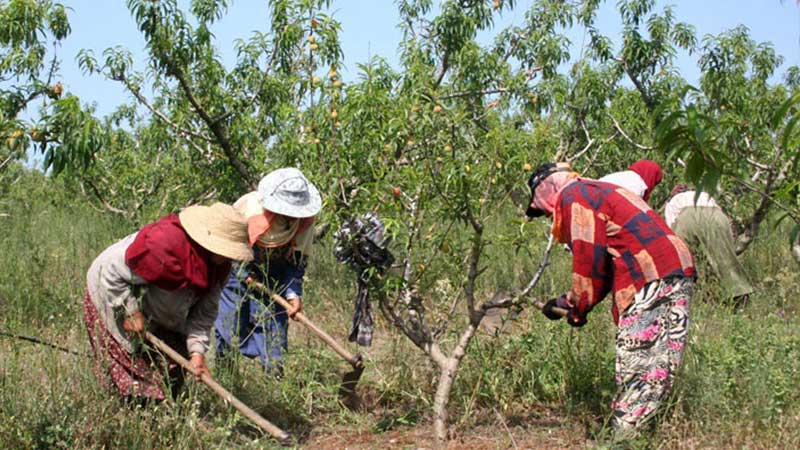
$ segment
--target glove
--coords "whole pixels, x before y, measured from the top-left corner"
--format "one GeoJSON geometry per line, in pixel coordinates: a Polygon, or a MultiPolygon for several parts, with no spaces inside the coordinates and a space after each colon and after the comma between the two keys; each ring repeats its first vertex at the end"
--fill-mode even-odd
{"type": "Polygon", "coordinates": [[[586,317],[579,316],[572,311],[567,314],[567,322],[570,326],[578,328],[584,326],[587,322],[586,317]]]}
{"type": "Polygon", "coordinates": [[[553,311],[553,307],[558,307],[558,299],[554,298],[547,301],[542,308],[542,312],[544,316],[551,320],[560,320],[563,316],[553,311]]]}

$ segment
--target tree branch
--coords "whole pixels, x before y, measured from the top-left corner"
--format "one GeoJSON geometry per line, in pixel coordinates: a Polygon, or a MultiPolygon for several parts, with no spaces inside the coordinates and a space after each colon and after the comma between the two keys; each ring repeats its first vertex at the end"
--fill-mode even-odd
{"type": "Polygon", "coordinates": [[[507,308],[520,305],[525,298],[529,295],[532,290],[539,282],[546,268],[549,264],[549,257],[555,241],[554,236],[551,234],[537,269],[524,289],[514,296],[490,301],[483,304],[481,308],[484,312],[494,308],[507,308]]]}
{"type": "Polygon", "coordinates": [[[482,271],[478,269],[483,247],[482,227],[475,228],[470,252],[468,269],[467,282],[464,288],[465,295],[471,321],[475,320],[475,290],[476,282],[482,271]]]}
{"type": "Polygon", "coordinates": [[[202,134],[183,128],[154,107],[141,93],[140,89],[132,85],[128,79],[124,75],[117,78],[134,96],[138,101],[160,120],[178,132],[182,137],[191,136],[202,140],[206,142],[215,142],[210,138],[202,134]]]}
{"type": "Polygon", "coordinates": [[[504,93],[508,91],[506,88],[493,88],[480,91],[462,91],[440,96],[436,99],[441,100],[445,100],[464,97],[473,96],[493,95],[494,94],[504,93]]]}
{"type": "Polygon", "coordinates": [[[215,137],[217,142],[222,148],[228,160],[237,172],[242,176],[244,181],[249,187],[254,189],[256,185],[246,165],[238,158],[233,150],[228,137],[228,133],[224,123],[217,121],[209,115],[196,98],[193,91],[186,78],[185,74],[182,69],[176,66],[170,60],[170,71],[178,81],[184,93],[194,109],[201,118],[207,125],[215,137]]]}
{"type": "Polygon", "coordinates": [[[441,84],[446,73],[449,68],[449,52],[445,51],[445,52],[442,58],[442,66],[438,76],[433,86],[433,90],[436,90],[441,84]]]}
{"type": "Polygon", "coordinates": [[[635,147],[641,150],[651,150],[654,148],[651,146],[647,146],[637,143],[631,139],[628,135],[622,128],[617,120],[608,112],[606,112],[607,115],[612,121],[616,130],[631,144],[635,147]]]}
{"type": "Polygon", "coordinates": [[[5,166],[9,162],[16,156],[15,153],[17,152],[11,152],[5,160],[1,163],[0,164],[0,170],[2,170],[5,166]]]}
{"type": "Polygon", "coordinates": [[[617,61],[622,63],[625,72],[640,94],[640,95],[648,110],[652,114],[655,110],[656,106],[654,102],[647,91],[643,83],[631,71],[627,63],[624,59],[621,58],[617,61]]]}
{"type": "Polygon", "coordinates": [[[743,253],[747,248],[754,238],[762,222],[767,216],[770,206],[774,205],[784,210],[795,221],[800,222],[800,212],[796,209],[786,207],[774,199],[773,195],[775,183],[785,177],[788,170],[800,157],[800,152],[796,153],[793,159],[785,164],[783,168],[777,173],[774,169],[775,165],[781,156],[783,150],[779,148],[776,150],[772,168],[768,172],[763,191],[755,188],[748,183],[730,174],[732,179],[752,191],[757,193],[762,196],[761,201],[751,217],[744,227],[745,231],[743,236],[739,241],[736,250],[737,255],[743,253]]]}
{"type": "Polygon", "coordinates": [[[115,207],[108,203],[102,195],[97,187],[92,181],[87,178],[83,178],[84,183],[88,184],[95,196],[106,209],[116,214],[122,215],[123,217],[130,218],[129,212],[115,207]]]}
{"type": "MultiPolygon", "coordinates": [[[[583,121],[581,121],[581,126],[585,134],[587,141],[586,146],[581,150],[571,157],[567,157],[567,161],[571,163],[572,162],[579,158],[589,150],[596,141],[592,138],[591,138],[589,133],[583,121]]],[[[558,158],[557,161],[561,158],[558,158]]]]}

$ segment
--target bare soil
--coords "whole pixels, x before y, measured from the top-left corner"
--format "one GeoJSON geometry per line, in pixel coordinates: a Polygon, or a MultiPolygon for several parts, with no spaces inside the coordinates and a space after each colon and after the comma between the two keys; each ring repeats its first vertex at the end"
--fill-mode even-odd
{"type": "Polygon", "coordinates": [[[347,449],[351,450],[368,449],[412,449],[419,450],[428,449],[479,450],[516,448],[521,449],[565,449],[584,448],[591,445],[591,441],[585,440],[583,431],[564,428],[536,427],[532,424],[528,427],[516,427],[505,429],[502,425],[476,427],[456,436],[440,447],[433,437],[433,425],[418,426],[414,428],[406,427],[382,433],[373,433],[367,430],[337,429],[316,430],[303,445],[304,448],[326,449],[347,449]]]}
{"type": "Polygon", "coordinates": [[[315,428],[302,444],[303,448],[328,450],[339,449],[357,450],[376,449],[388,450],[397,449],[408,449],[421,450],[425,449],[468,450],[513,449],[570,449],[592,447],[594,442],[587,439],[585,430],[579,425],[571,424],[555,411],[544,409],[519,416],[512,416],[503,420],[499,414],[494,421],[481,420],[482,424],[451,429],[450,440],[444,444],[437,443],[434,437],[433,425],[429,423],[422,423],[415,426],[401,426],[382,432],[361,427],[343,426],[315,428]]]}

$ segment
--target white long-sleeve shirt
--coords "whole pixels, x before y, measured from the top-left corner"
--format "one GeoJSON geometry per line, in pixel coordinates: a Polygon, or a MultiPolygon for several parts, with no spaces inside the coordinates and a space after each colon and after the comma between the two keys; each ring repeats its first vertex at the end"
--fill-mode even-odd
{"type": "Polygon", "coordinates": [[[168,291],[147,283],[130,269],[125,262],[125,252],[133,242],[138,233],[134,233],[111,245],[98,256],[91,265],[87,274],[87,286],[94,305],[111,335],[128,351],[132,351],[132,347],[126,331],[121,327],[125,317],[140,310],[147,318],[166,329],[186,335],[186,341],[189,352],[205,354],[209,347],[210,331],[217,313],[222,283],[201,296],[197,296],[193,288],[185,288],[172,291],[168,291]],[[134,285],[142,289],[141,302],[134,294],[134,285]]]}
{"type": "Polygon", "coordinates": [[[674,227],[678,216],[683,209],[687,207],[697,206],[702,207],[718,207],[718,205],[706,192],[702,192],[701,191],[695,202],[696,191],[688,191],[674,195],[666,204],[664,213],[666,222],[670,229],[674,227]]]}
{"type": "Polygon", "coordinates": [[[624,188],[632,192],[642,198],[647,190],[647,186],[643,179],[636,173],[627,169],[626,171],[617,172],[609,174],[599,179],[598,181],[610,183],[624,188]]]}

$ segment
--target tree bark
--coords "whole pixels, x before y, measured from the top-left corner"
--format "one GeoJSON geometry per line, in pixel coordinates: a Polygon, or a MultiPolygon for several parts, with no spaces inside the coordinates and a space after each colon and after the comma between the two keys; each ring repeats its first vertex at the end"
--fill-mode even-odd
{"type": "Polygon", "coordinates": [[[800,233],[798,233],[792,245],[792,252],[794,257],[799,264],[800,262],[800,233]]]}
{"type": "Polygon", "coordinates": [[[440,366],[440,374],[436,392],[434,399],[434,426],[436,439],[441,442],[445,441],[448,437],[447,428],[448,417],[447,408],[449,402],[451,390],[457,375],[460,364],[466,352],[467,348],[477,329],[478,324],[482,318],[484,312],[480,311],[476,320],[469,324],[462,334],[460,339],[453,352],[440,366]]]}
{"type": "Polygon", "coordinates": [[[448,420],[447,407],[450,398],[450,394],[458,369],[458,363],[452,359],[449,358],[446,364],[441,370],[434,401],[434,409],[435,419],[434,426],[436,439],[441,442],[447,440],[447,424],[448,420]]]}
{"type": "Polygon", "coordinates": [[[179,83],[184,93],[194,109],[213,134],[216,142],[222,149],[231,166],[241,175],[243,183],[251,189],[255,189],[258,183],[253,177],[245,163],[238,157],[230,142],[227,127],[220,118],[216,119],[211,117],[195,96],[185,74],[181,68],[170,62],[171,66],[171,71],[179,83]]]}

